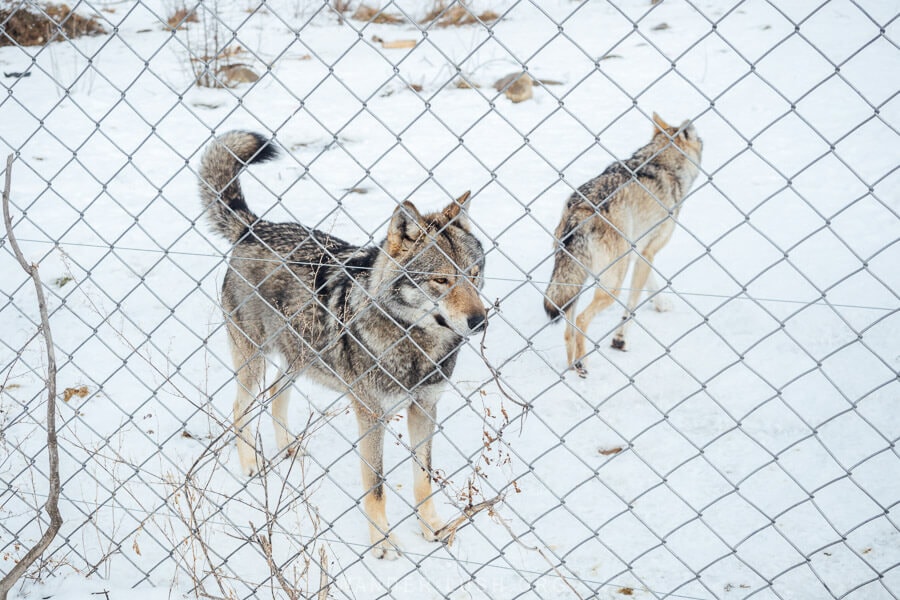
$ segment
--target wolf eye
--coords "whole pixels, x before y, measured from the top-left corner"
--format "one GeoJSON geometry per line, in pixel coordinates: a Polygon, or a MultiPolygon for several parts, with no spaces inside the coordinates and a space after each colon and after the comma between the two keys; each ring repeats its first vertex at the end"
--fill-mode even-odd
{"type": "Polygon", "coordinates": [[[449,283],[449,282],[448,278],[444,277],[435,277],[431,280],[435,283],[439,285],[445,285],[449,283]]]}

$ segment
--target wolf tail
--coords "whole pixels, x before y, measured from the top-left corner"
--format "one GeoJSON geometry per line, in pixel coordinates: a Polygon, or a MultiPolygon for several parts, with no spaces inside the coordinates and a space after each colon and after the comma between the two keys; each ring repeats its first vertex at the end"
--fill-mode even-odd
{"type": "Polygon", "coordinates": [[[551,280],[545,293],[544,308],[552,322],[558,320],[576,299],[587,276],[585,265],[590,265],[590,258],[584,249],[574,244],[566,244],[564,240],[559,245],[556,253],[551,280]]]}
{"type": "Polygon", "coordinates": [[[277,156],[277,150],[265,137],[256,133],[240,131],[233,131],[224,134],[217,138],[208,146],[201,159],[199,176],[201,201],[213,229],[234,244],[247,233],[247,229],[259,218],[248,208],[237,177],[242,169],[249,164],[267,161],[277,156]]]}

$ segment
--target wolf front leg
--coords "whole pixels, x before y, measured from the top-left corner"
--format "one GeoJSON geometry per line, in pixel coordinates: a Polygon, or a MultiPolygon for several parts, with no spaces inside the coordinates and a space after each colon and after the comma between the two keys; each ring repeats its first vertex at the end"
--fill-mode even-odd
{"type": "Polygon", "coordinates": [[[659,289],[653,271],[653,261],[658,250],[663,247],[672,233],[663,232],[651,240],[645,249],[634,259],[634,263],[631,286],[628,303],[620,326],[617,330],[611,345],[613,349],[626,350],[626,335],[645,287],[653,297],[653,303],[656,309],[661,312],[667,310],[666,298],[657,293],[659,289]]]}
{"type": "Polygon", "coordinates": [[[437,541],[441,538],[436,534],[445,526],[434,508],[432,488],[432,443],[436,425],[436,405],[441,389],[429,390],[425,393],[419,394],[418,398],[409,406],[407,413],[408,428],[413,456],[412,465],[415,503],[420,526],[425,538],[430,541],[437,541]]]}
{"type": "Polygon", "coordinates": [[[369,529],[372,553],[376,558],[393,560],[399,557],[399,547],[390,532],[386,514],[386,507],[383,468],[384,423],[365,407],[356,401],[356,413],[359,429],[359,453],[361,461],[361,471],[364,494],[363,503],[369,529]]]}
{"type": "Polygon", "coordinates": [[[634,262],[631,286],[628,302],[620,325],[615,334],[611,344],[612,348],[620,350],[626,350],[626,335],[636,310],[638,303],[643,292],[645,285],[652,275],[652,263],[654,255],[645,251],[642,256],[638,256],[634,262]]]}

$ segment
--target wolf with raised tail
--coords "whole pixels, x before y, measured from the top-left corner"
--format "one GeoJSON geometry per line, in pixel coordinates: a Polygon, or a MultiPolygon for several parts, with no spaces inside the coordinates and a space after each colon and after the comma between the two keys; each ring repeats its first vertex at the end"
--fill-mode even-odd
{"type": "Polygon", "coordinates": [[[433,506],[431,441],[436,427],[436,405],[456,365],[458,351],[467,336],[486,327],[486,310],[478,294],[483,285],[484,253],[467,217],[468,191],[437,213],[421,214],[409,200],[399,204],[390,219],[386,238],[379,244],[360,247],[296,222],[276,223],[259,218],[248,206],[237,178],[246,165],[275,158],[277,151],[262,135],[237,131],[224,134],[209,145],[200,161],[200,196],[213,229],[234,245],[220,294],[237,382],[234,422],[241,468],[249,477],[259,470],[262,457],[257,453],[247,417],[266,389],[270,393],[276,440],[280,449],[290,450],[294,439],[287,431],[287,405],[291,385],[300,374],[350,396],[356,417],[364,499],[373,554],[379,558],[396,558],[399,551],[386,518],[383,461],[385,423],[397,412],[406,409],[412,462],[415,504],[422,531],[428,539],[438,540],[444,525],[433,506]],[[279,365],[276,378],[265,383],[268,357],[279,365]]]}
{"type": "Polygon", "coordinates": [[[626,350],[625,334],[646,284],[657,310],[667,309],[653,275],[653,259],[671,238],[684,199],[698,175],[703,143],[688,120],[675,128],[653,113],[654,133],[651,141],[626,160],[612,164],[602,174],[579,187],[569,198],[555,233],[555,258],[551,281],[545,294],[544,307],[551,319],[566,318],[565,340],[568,366],[585,378],[585,336],[591,322],[598,313],[617,301],[630,264],[634,263],[631,287],[625,313],[612,341],[612,348],[626,350]],[[588,277],[599,284],[590,303],[576,318],[577,300],[588,277]]]}

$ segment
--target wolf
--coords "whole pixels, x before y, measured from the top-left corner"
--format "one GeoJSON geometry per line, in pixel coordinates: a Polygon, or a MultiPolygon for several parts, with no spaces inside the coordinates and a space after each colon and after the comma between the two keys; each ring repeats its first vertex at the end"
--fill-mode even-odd
{"type": "Polygon", "coordinates": [[[553,272],[543,300],[545,311],[553,321],[566,316],[565,339],[568,365],[581,377],[587,377],[585,362],[585,335],[593,318],[617,300],[630,263],[634,263],[631,287],[625,313],[612,341],[612,348],[626,350],[626,333],[644,286],[648,287],[657,311],[666,309],[653,274],[653,259],[671,238],[684,198],[698,176],[703,144],[691,122],[685,121],[675,128],[653,113],[654,132],[650,143],[637,150],[629,159],[609,165],[603,173],[579,187],[569,198],[555,232],[553,272]],[[575,318],[577,299],[588,276],[598,283],[592,302],[575,318]]]}
{"type": "Polygon", "coordinates": [[[301,374],[350,396],[358,425],[364,504],[374,557],[396,559],[399,551],[386,519],[383,465],[384,423],[405,408],[412,454],[415,505],[424,537],[437,541],[444,525],[434,507],[432,488],[432,445],[438,400],[453,372],[459,350],[466,337],[485,328],[487,313],[479,294],[484,282],[484,252],[467,216],[471,193],[467,192],[438,212],[422,214],[410,200],[400,203],[390,218],[385,239],[378,245],[355,246],[332,235],[295,222],[275,223],[261,218],[249,209],[237,177],[246,165],[274,159],[278,151],[260,134],[233,130],[212,141],[202,156],[199,174],[201,200],[213,230],[232,243],[231,256],[220,294],[238,387],[234,407],[234,425],[241,468],[248,477],[259,471],[261,460],[246,422],[249,412],[263,392],[267,356],[280,365],[275,383],[269,387],[276,440],[280,449],[287,449],[293,440],[287,429],[287,407],[291,385],[301,374]]]}

